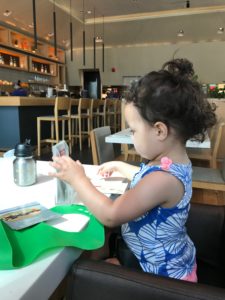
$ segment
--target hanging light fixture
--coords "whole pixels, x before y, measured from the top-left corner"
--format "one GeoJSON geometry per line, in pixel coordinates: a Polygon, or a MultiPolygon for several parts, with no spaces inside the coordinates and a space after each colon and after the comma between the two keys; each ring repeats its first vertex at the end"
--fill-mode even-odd
{"type": "Polygon", "coordinates": [[[36,2],[37,1],[33,0],[32,4],[33,12],[33,22],[34,38],[34,49],[32,50],[36,50],[37,48],[37,34],[36,19],[36,2]]]}
{"type": "Polygon", "coordinates": [[[184,35],[184,31],[182,29],[178,31],[177,36],[179,37],[183,37],[184,35]]]}
{"type": "Polygon", "coordinates": [[[224,28],[223,27],[219,27],[217,31],[217,34],[223,34],[224,32],[224,28]]]}
{"type": "Polygon", "coordinates": [[[95,26],[95,6],[94,8],[94,29],[93,44],[93,68],[96,69],[96,41],[95,26]]]}
{"type": "Polygon", "coordinates": [[[73,61],[73,31],[72,16],[72,11],[71,0],[70,1],[70,51],[71,61],[73,61]]]}
{"type": "Polygon", "coordinates": [[[105,47],[104,32],[104,14],[103,16],[102,31],[102,72],[104,72],[105,66],[105,47]]]}
{"type": "Polygon", "coordinates": [[[85,9],[84,0],[83,1],[83,63],[84,67],[86,63],[85,46],[85,38],[86,40],[85,33],[85,9]]]}
{"type": "Polygon", "coordinates": [[[57,56],[57,39],[56,24],[56,17],[55,4],[55,0],[54,0],[53,7],[53,24],[54,40],[54,52],[56,58],[57,56]]]}

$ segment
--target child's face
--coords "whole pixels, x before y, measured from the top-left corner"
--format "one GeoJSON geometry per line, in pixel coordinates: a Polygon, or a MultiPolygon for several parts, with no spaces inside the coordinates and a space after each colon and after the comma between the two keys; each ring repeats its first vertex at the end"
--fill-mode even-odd
{"type": "Polygon", "coordinates": [[[132,103],[127,103],[125,106],[125,117],[128,124],[132,132],[132,137],[134,145],[136,150],[141,156],[141,157],[146,158],[150,160],[153,159],[159,155],[161,146],[158,137],[158,131],[155,127],[150,125],[142,118],[137,109],[132,103]]]}

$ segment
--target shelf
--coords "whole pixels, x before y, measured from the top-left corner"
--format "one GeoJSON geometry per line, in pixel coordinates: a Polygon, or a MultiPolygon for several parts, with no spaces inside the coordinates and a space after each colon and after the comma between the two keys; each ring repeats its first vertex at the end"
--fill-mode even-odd
{"type": "Polygon", "coordinates": [[[35,81],[28,81],[28,85],[36,85],[43,86],[41,85],[46,86],[53,86],[53,84],[45,82],[35,81]]]}
{"type": "Polygon", "coordinates": [[[1,26],[0,27],[0,43],[8,45],[10,43],[9,38],[9,30],[1,26]]]}
{"type": "Polygon", "coordinates": [[[25,55],[23,55],[13,51],[10,51],[0,48],[0,67],[8,68],[18,70],[23,70],[27,71],[28,69],[27,56],[25,55]]]}
{"type": "Polygon", "coordinates": [[[60,50],[62,49],[57,49],[57,60],[55,57],[54,47],[48,45],[47,48],[48,58],[64,63],[65,63],[65,55],[64,51],[60,50]]]}
{"type": "Polygon", "coordinates": [[[34,47],[34,44],[33,39],[30,38],[24,35],[20,34],[16,32],[10,31],[11,43],[12,46],[16,48],[31,52],[34,47]]]}
{"type": "Polygon", "coordinates": [[[1,25],[0,28],[0,44],[4,45],[8,48],[9,47],[16,51],[16,49],[23,52],[31,55],[35,55],[40,56],[44,58],[52,60],[56,62],[65,63],[65,51],[62,49],[58,48],[57,51],[57,55],[55,58],[54,47],[46,42],[38,40],[37,45],[37,49],[34,50],[34,39],[31,37],[24,34],[5,27],[1,25]]]}
{"type": "Polygon", "coordinates": [[[54,63],[50,63],[49,61],[42,59],[31,57],[30,56],[29,65],[29,71],[33,73],[37,73],[39,74],[53,76],[57,76],[57,71],[56,64],[54,63]]]}
{"type": "MultiPolygon", "coordinates": [[[[6,68],[13,71],[23,71],[28,72],[33,74],[28,74],[24,77],[29,77],[34,79],[34,82],[28,84],[39,85],[61,85],[65,84],[66,79],[65,70],[65,52],[62,48],[57,48],[57,56],[55,58],[54,47],[47,42],[38,40],[37,44],[37,48],[34,52],[34,40],[32,36],[22,32],[18,32],[12,28],[7,28],[9,27],[0,24],[0,68],[6,68]],[[37,74],[37,77],[43,78],[44,83],[37,81],[35,84],[35,74],[37,74]]],[[[5,80],[4,75],[1,79],[5,80]]]]}

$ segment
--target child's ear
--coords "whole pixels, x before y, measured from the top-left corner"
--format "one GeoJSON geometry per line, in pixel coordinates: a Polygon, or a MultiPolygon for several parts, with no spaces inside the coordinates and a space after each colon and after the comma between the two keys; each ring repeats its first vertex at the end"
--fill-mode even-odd
{"type": "Polygon", "coordinates": [[[156,135],[158,136],[160,140],[165,140],[163,139],[167,138],[168,134],[168,128],[165,123],[161,122],[157,122],[154,124],[155,132],[156,130],[156,135]]]}

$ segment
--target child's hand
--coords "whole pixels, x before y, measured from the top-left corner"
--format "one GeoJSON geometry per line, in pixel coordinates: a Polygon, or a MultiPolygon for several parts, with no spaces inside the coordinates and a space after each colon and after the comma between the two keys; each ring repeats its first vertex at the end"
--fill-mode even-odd
{"type": "Polygon", "coordinates": [[[84,169],[82,165],[79,161],[75,161],[70,158],[71,157],[66,156],[62,156],[60,157],[53,157],[53,162],[50,162],[50,165],[56,169],[58,171],[55,173],[49,173],[49,176],[55,177],[67,182],[72,185],[73,185],[73,183],[79,182],[82,177],[86,177],[84,169]]]}
{"type": "Polygon", "coordinates": [[[108,162],[101,165],[98,171],[98,174],[106,178],[111,176],[113,172],[117,171],[117,169],[116,162],[112,161],[110,162],[108,162]]]}

